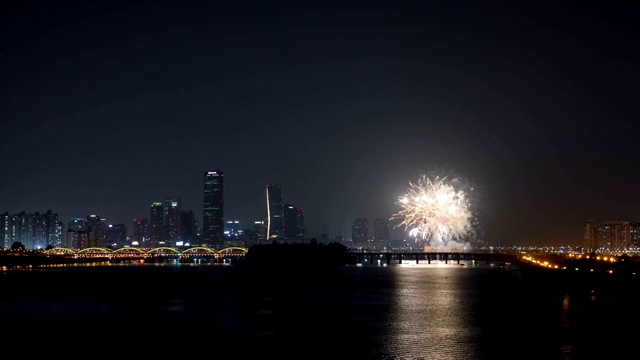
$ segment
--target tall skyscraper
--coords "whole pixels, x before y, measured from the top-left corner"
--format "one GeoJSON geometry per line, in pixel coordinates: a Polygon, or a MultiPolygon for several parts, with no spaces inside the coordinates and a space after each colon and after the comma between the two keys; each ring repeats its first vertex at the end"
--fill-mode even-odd
{"type": "Polygon", "coordinates": [[[149,242],[149,247],[158,247],[162,243],[163,239],[163,203],[159,202],[152,203],[150,208],[149,225],[149,233],[150,237],[149,242]]]}
{"type": "Polygon", "coordinates": [[[163,202],[163,241],[166,246],[173,246],[181,239],[182,213],[182,206],[180,198],[173,197],[171,198],[165,198],[163,202]]]}
{"type": "Polygon", "coordinates": [[[281,186],[278,184],[268,184],[266,187],[267,211],[267,241],[274,241],[281,240],[284,235],[284,206],[281,186]]]}
{"type": "Polygon", "coordinates": [[[91,246],[106,247],[113,246],[113,244],[109,243],[106,238],[106,234],[108,226],[105,219],[103,219],[97,214],[91,214],[86,217],[85,225],[87,233],[88,241],[88,245],[91,246]]]}
{"type": "Polygon", "coordinates": [[[296,210],[296,236],[295,234],[296,239],[301,241],[306,240],[306,222],[304,214],[304,211],[302,207],[297,207],[296,210]]]}
{"type": "Polygon", "coordinates": [[[306,226],[305,227],[304,213],[302,208],[289,204],[284,204],[284,240],[288,241],[292,241],[299,242],[305,240],[306,226]]]}
{"type": "Polygon", "coordinates": [[[224,240],[224,217],[223,194],[223,188],[224,184],[222,171],[218,170],[214,171],[204,171],[204,195],[202,233],[203,244],[215,247],[219,247],[223,246],[224,240]]]}

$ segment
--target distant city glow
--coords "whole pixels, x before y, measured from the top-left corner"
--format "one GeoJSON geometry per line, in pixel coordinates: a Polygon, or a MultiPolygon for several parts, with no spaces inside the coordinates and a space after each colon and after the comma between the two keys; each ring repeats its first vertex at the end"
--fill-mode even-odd
{"type": "Polygon", "coordinates": [[[415,238],[417,243],[421,244],[425,251],[451,251],[462,250],[470,246],[465,237],[472,232],[472,213],[467,191],[472,191],[474,188],[464,189],[461,181],[456,178],[450,180],[446,177],[428,177],[422,174],[417,182],[409,182],[406,193],[398,198],[397,204],[401,206],[402,210],[392,216],[391,220],[402,220],[395,228],[404,226],[405,230],[409,230],[409,235],[415,238]]]}

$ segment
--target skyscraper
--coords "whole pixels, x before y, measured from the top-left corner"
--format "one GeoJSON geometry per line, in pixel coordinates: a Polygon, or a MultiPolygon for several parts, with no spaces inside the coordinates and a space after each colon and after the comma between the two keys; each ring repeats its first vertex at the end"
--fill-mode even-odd
{"type": "Polygon", "coordinates": [[[278,184],[268,184],[266,187],[267,211],[267,241],[274,241],[282,239],[284,234],[284,206],[281,186],[278,184]]]}
{"type": "Polygon", "coordinates": [[[105,220],[101,218],[99,214],[92,214],[87,216],[85,224],[87,233],[88,241],[88,246],[108,247],[114,245],[106,240],[107,225],[105,220]]]}
{"type": "Polygon", "coordinates": [[[306,227],[305,222],[303,208],[295,206],[291,204],[284,204],[284,240],[289,241],[295,241],[297,242],[305,240],[306,227]]]}
{"type": "Polygon", "coordinates": [[[150,234],[149,245],[151,247],[158,247],[163,240],[163,207],[161,201],[152,203],[150,208],[149,225],[149,230],[150,234]]]}
{"type": "Polygon", "coordinates": [[[304,211],[302,207],[298,207],[297,209],[296,207],[296,236],[295,236],[297,240],[306,240],[306,222],[304,214],[304,211]]]}
{"type": "Polygon", "coordinates": [[[204,193],[202,233],[203,244],[215,247],[219,247],[223,246],[224,236],[224,217],[223,194],[223,172],[219,170],[214,171],[204,171],[204,193]]]}
{"type": "Polygon", "coordinates": [[[163,240],[165,245],[173,246],[180,240],[181,234],[181,227],[182,223],[181,219],[182,211],[182,203],[180,198],[173,197],[171,198],[165,198],[163,202],[163,240]]]}

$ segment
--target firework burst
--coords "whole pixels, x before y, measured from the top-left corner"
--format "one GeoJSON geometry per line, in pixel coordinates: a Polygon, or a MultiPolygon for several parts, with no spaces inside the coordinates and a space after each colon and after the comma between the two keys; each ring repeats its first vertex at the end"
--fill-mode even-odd
{"type": "Polygon", "coordinates": [[[397,227],[404,226],[405,230],[410,230],[409,234],[424,245],[425,249],[446,247],[450,242],[459,243],[465,241],[465,237],[472,231],[472,221],[473,217],[468,195],[460,181],[455,178],[451,180],[437,176],[432,179],[423,174],[416,183],[410,182],[406,194],[399,197],[397,203],[403,209],[393,216],[391,220],[401,220],[397,227]]]}

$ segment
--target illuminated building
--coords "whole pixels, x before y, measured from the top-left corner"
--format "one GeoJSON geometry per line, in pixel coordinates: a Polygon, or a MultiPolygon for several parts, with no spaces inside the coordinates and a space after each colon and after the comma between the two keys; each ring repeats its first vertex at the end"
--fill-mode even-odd
{"type": "Polygon", "coordinates": [[[222,171],[218,170],[216,171],[204,171],[204,178],[203,214],[202,231],[202,238],[203,244],[215,247],[222,247],[224,239],[224,206],[223,202],[224,184],[224,175],[222,171]]]}
{"type": "Polygon", "coordinates": [[[268,184],[266,187],[267,213],[267,233],[266,237],[268,241],[274,241],[281,240],[284,235],[284,209],[282,191],[280,184],[268,184]]]}
{"type": "Polygon", "coordinates": [[[153,202],[150,208],[149,227],[149,243],[150,247],[158,247],[163,240],[163,206],[161,202],[153,202]]]}
{"type": "Polygon", "coordinates": [[[163,243],[167,246],[173,246],[181,239],[181,232],[182,220],[181,222],[182,209],[181,198],[172,197],[170,198],[165,198],[163,202],[163,243]]]}
{"type": "Polygon", "coordinates": [[[62,246],[62,224],[57,220],[58,215],[49,210],[42,214],[38,212],[29,214],[23,211],[18,214],[11,215],[7,213],[0,215],[0,246],[6,248],[11,247],[14,242],[21,242],[25,247],[25,249],[35,249],[44,248],[48,246],[58,247],[62,246]]]}
{"type": "Polygon", "coordinates": [[[88,247],[103,247],[110,246],[106,238],[107,227],[106,220],[101,218],[100,215],[93,214],[86,217],[85,228],[87,232],[88,242],[88,247]]]}
{"type": "Polygon", "coordinates": [[[588,252],[625,252],[631,249],[637,249],[639,245],[640,223],[633,222],[626,220],[612,220],[595,223],[594,220],[588,220],[584,227],[584,249],[588,252]]]}

